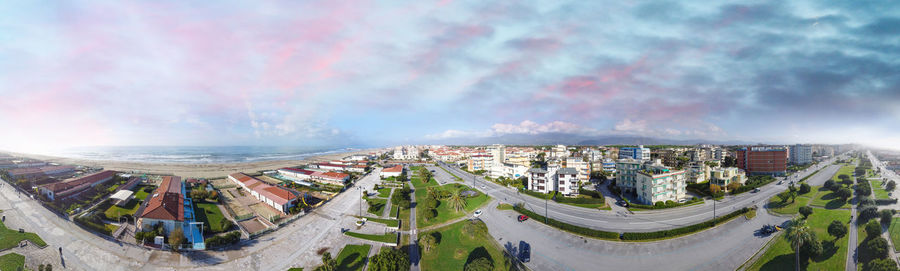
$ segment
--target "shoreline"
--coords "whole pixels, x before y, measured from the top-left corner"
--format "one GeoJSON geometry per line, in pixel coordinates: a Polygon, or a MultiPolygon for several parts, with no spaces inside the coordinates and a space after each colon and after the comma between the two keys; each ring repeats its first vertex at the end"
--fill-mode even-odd
{"type": "Polygon", "coordinates": [[[272,160],[248,162],[226,163],[208,163],[198,164],[180,163],[124,161],[104,160],[94,160],[78,158],[73,158],[14,152],[7,152],[15,156],[31,158],[63,165],[77,165],[95,167],[101,167],[108,170],[114,170],[126,173],[141,173],[180,176],[186,178],[223,178],[232,173],[239,172],[252,173],[286,167],[292,167],[317,162],[336,160],[354,154],[366,154],[379,149],[366,149],[356,151],[338,152],[312,156],[303,159],[283,160],[272,160]]]}

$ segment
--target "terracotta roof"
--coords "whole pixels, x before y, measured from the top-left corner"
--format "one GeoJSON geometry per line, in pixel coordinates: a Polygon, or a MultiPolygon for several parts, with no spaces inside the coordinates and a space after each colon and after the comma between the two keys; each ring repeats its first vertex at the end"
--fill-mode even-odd
{"type": "Polygon", "coordinates": [[[143,212],[140,217],[164,220],[184,221],[184,204],[183,195],[180,193],[181,189],[181,178],[176,176],[174,177],[168,176],[163,178],[163,182],[160,185],[149,198],[143,212]],[[176,187],[178,192],[170,192],[176,187]]]}
{"type": "Polygon", "coordinates": [[[402,172],[403,168],[401,165],[395,165],[394,167],[386,168],[382,171],[385,172],[402,172]]]}
{"type": "Polygon", "coordinates": [[[284,205],[289,202],[294,200],[298,197],[289,191],[279,187],[269,185],[265,185],[265,187],[261,186],[260,185],[261,189],[256,189],[257,193],[267,198],[280,205],[284,205]]]}
{"type": "Polygon", "coordinates": [[[252,189],[258,185],[262,184],[262,182],[258,180],[243,173],[238,172],[240,173],[234,173],[229,176],[231,176],[239,181],[245,185],[248,189],[252,189]]]}
{"type": "Polygon", "coordinates": [[[314,176],[327,179],[339,180],[343,180],[350,176],[348,174],[333,172],[317,172],[312,175],[314,176]]]}
{"type": "Polygon", "coordinates": [[[56,193],[66,190],[85,184],[93,184],[106,179],[110,178],[117,173],[116,171],[106,170],[98,173],[93,174],[77,178],[64,181],[63,182],[50,184],[44,187],[56,193]]]}
{"type": "Polygon", "coordinates": [[[336,167],[343,168],[347,166],[339,164],[325,163],[319,163],[318,166],[323,167],[321,166],[332,167],[336,167]]]}
{"type": "Polygon", "coordinates": [[[283,168],[278,170],[283,170],[301,174],[307,175],[311,175],[315,172],[314,171],[302,169],[294,168],[283,168]]]}

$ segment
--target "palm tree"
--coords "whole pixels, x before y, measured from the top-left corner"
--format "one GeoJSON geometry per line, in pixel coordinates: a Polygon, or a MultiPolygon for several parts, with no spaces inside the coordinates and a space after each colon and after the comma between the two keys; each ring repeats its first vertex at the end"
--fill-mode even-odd
{"type": "Polygon", "coordinates": [[[438,199],[438,196],[436,190],[435,191],[434,187],[428,187],[426,188],[427,194],[428,196],[435,199],[438,199]]]}
{"type": "Polygon", "coordinates": [[[466,204],[466,202],[463,195],[461,191],[457,191],[457,192],[452,194],[449,199],[450,206],[453,207],[456,212],[460,212],[461,211],[465,208],[466,204]]]}
{"type": "Polygon", "coordinates": [[[800,271],[800,259],[799,257],[800,247],[804,244],[811,241],[813,233],[808,226],[805,220],[798,217],[792,220],[789,226],[786,230],[786,237],[794,248],[795,250],[796,270],[800,271]]]}

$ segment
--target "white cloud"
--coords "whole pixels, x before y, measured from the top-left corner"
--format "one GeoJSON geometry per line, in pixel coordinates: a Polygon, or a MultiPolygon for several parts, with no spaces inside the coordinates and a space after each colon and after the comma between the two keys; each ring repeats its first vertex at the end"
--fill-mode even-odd
{"type": "Polygon", "coordinates": [[[648,131],[648,124],[646,120],[642,120],[632,121],[629,119],[625,119],[621,122],[617,123],[614,127],[615,131],[624,132],[632,132],[636,133],[648,131]]]}
{"type": "Polygon", "coordinates": [[[579,134],[595,134],[599,132],[596,129],[584,127],[580,125],[572,123],[560,121],[555,121],[542,124],[529,120],[525,120],[518,124],[514,124],[498,123],[491,126],[491,129],[483,131],[464,131],[451,129],[437,134],[430,134],[425,136],[426,139],[441,139],[465,137],[482,137],[499,136],[509,134],[531,134],[556,133],[579,134]]]}

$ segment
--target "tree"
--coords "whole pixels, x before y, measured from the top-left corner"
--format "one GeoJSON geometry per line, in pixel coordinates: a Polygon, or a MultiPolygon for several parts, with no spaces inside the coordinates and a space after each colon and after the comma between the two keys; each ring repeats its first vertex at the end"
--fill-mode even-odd
{"type": "Polygon", "coordinates": [[[494,269],[493,263],[487,258],[485,257],[480,257],[468,263],[464,266],[464,271],[489,271],[494,269]]]}
{"type": "Polygon", "coordinates": [[[727,185],[728,190],[732,191],[732,193],[742,185],[738,182],[732,182],[727,185]]]}
{"type": "Polygon", "coordinates": [[[715,195],[720,193],[721,191],[722,193],[722,188],[718,185],[714,184],[710,184],[709,189],[711,194],[715,195]]]}
{"type": "Polygon", "coordinates": [[[432,209],[437,207],[439,203],[436,199],[431,197],[427,197],[422,202],[424,207],[427,208],[432,209]]]}
{"type": "Polygon", "coordinates": [[[811,207],[807,206],[801,206],[799,209],[799,213],[802,215],[804,219],[809,218],[807,217],[813,213],[813,209],[811,207]]]}
{"type": "Polygon", "coordinates": [[[780,200],[781,203],[785,203],[789,197],[790,196],[786,193],[780,193],[776,195],[780,200]]]}
{"type": "Polygon", "coordinates": [[[801,194],[805,194],[810,192],[811,190],[811,188],[809,184],[803,183],[800,185],[799,192],[801,194]]]}
{"type": "Polygon", "coordinates": [[[837,196],[841,198],[845,201],[851,197],[852,196],[852,192],[849,188],[843,187],[845,188],[841,188],[835,192],[837,196]]]}
{"type": "Polygon", "coordinates": [[[829,234],[835,237],[835,239],[838,239],[842,237],[847,233],[848,229],[847,225],[837,220],[834,220],[829,226],[827,230],[829,234]]]}
{"type": "Polygon", "coordinates": [[[805,243],[810,242],[812,239],[814,234],[806,224],[806,220],[795,218],[790,223],[790,224],[786,230],[786,237],[790,242],[795,251],[796,269],[799,270],[800,268],[800,260],[799,255],[801,246],[805,243]]]}
{"type": "Polygon", "coordinates": [[[886,209],[879,211],[880,221],[881,223],[885,225],[890,225],[891,222],[893,217],[893,210],[886,209]]]}
{"type": "Polygon", "coordinates": [[[858,221],[859,223],[863,223],[867,222],[871,219],[875,218],[878,216],[878,212],[876,207],[874,206],[864,206],[859,208],[859,214],[858,221]]]}
{"type": "Polygon", "coordinates": [[[428,210],[427,208],[423,214],[423,218],[427,220],[429,220],[434,219],[437,215],[437,210],[433,208],[429,208],[428,210]]]}
{"type": "Polygon", "coordinates": [[[403,251],[396,249],[385,249],[371,258],[369,266],[369,270],[374,271],[408,271],[410,267],[409,256],[403,251]]]}
{"type": "Polygon", "coordinates": [[[170,233],[168,242],[171,247],[172,250],[177,252],[181,249],[181,244],[185,242],[186,240],[185,236],[182,229],[178,228],[176,228],[170,233]]]}
{"type": "Polygon", "coordinates": [[[895,262],[890,259],[875,259],[864,264],[863,270],[878,271],[897,271],[898,269],[895,262]]]}
{"type": "Polygon", "coordinates": [[[735,160],[735,158],[730,156],[728,156],[724,158],[724,159],[722,167],[734,167],[736,163],[735,160]]]}
{"type": "Polygon", "coordinates": [[[449,199],[449,203],[452,208],[457,212],[463,211],[466,206],[466,202],[464,196],[462,195],[462,191],[456,191],[458,192],[452,194],[449,199]]]}
{"type": "Polygon", "coordinates": [[[434,249],[437,243],[437,241],[435,237],[431,234],[426,234],[420,238],[419,244],[421,244],[423,249],[425,253],[429,252],[434,249]]]}
{"type": "Polygon", "coordinates": [[[858,251],[859,258],[863,262],[868,262],[877,259],[883,259],[887,258],[888,254],[888,245],[887,240],[879,236],[874,238],[867,240],[860,246],[860,251],[858,251]]]}
{"type": "Polygon", "coordinates": [[[795,201],[795,199],[798,195],[798,190],[792,185],[789,190],[788,193],[788,194],[791,199],[791,203],[794,203],[795,201]]]}
{"type": "Polygon", "coordinates": [[[881,225],[876,221],[872,220],[867,223],[864,228],[866,235],[868,239],[874,238],[881,235],[881,225]]]}
{"type": "Polygon", "coordinates": [[[234,223],[230,220],[226,219],[222,219],[220,223],[220,226],[223,232],[230,230],[234,225],[234,223]]]}
{"type": "MultiPolygon", "coordinates": [[[[823,187],[827,189],[832,189],[832,187],[836,186],[836,182],[833,180],[829,179],[824,183],[823,187]]],[[[834,191],[833,189],[832,191],[834,191]]]]}
{"type": "Polygon", "coordinates": [[[896,182],[893,180],[889,181],[888,181],[885,187],[886,190],[889,191],[893,191],[896,187],[896,182]]]}
{"type": "Polygon", "coordinates": [[[331,271],[336,270],[337,264],[336,260],[332,258],[330,252],[325,252],[322,256],[322,265],[319,266],[314,269],[316,271],[331,271]]]}

